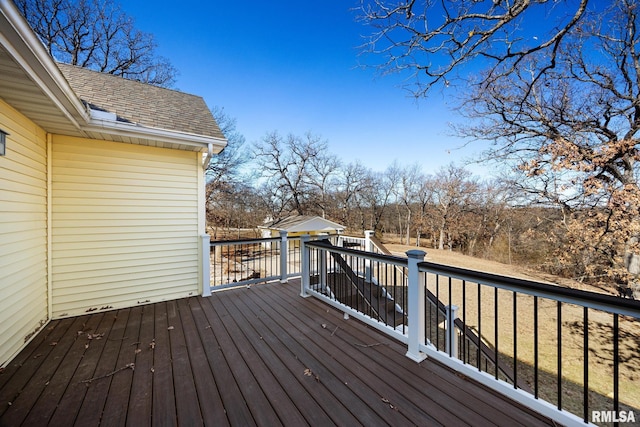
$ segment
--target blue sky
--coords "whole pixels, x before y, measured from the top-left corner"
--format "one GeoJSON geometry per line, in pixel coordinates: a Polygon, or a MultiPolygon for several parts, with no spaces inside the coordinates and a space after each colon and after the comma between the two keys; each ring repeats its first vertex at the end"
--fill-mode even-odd
{"type": "Polygon", "coordinates": [[[346,162],[359,160],[366,166],[381,172],[396,159],[401,165],[421,164],[425,173],[432,173],[451,162],[459,163],[473,155],[477,147],[473,145],[460,149],[464,142],[449,136],[448,123],[459,120],[450,109],[451,93],[435,92],[429,99],[416,101],[401,87],[401,76],[379,77],[373,69],[362,69],[359,46],[367,29],[356,20],[357,1],[326,0],[321,2],[289,1],[257,1],[243,2],[186,0],[178,2],[140,1],[122,3],[123,10],[135,19],[137,28],[154,34],[159,45],[158,53],[168,58],[180,73],[176,85],[177,89],[202,96],[210,107],[220,106],[237,121],[237,127],[250,144],[272,131],[302,135],[309,131],[326,139],[330,150],[346,162]]]}

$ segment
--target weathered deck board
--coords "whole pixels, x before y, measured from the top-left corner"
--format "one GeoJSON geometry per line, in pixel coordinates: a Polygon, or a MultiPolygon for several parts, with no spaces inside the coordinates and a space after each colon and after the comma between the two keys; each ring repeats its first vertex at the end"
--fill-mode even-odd
{"type": "Polygon", "coordinates": [[[192,365],[201,367],[193,371],[197,373],[194,377],[196,390],[203,420],[207,420],[211,425],[220,426],[228,425],[227,418],[217,388],[211,369],[208,369],[208,362],[194,317],[194,311],[202,311],[199,300],[194,298],[190,300],[179,300],[178,305],[181,317],[181,321],[184,326],[185,336],[185,343],[188,349],[192,365]]]}
{"type": "MultiPolygon", "coordinates": [[[[125,331],[131,310],[121,310],[113,312],[104,313],[113,319],[109,328],[107,324],[104,330],[98,331],[105,334],[103,338],[106,340],[101,356],[95,368],[94,375],[86,379],[96,378],[100,378],[107,375],[115,370],[118,357],[125,335],[125,331]]],[[[95,425],[100,421],[109,392],[112,377],[108,376],[107,377],[90,383],[79,411],[76,418],[76,425],[88,426],[95,425]]]]}
{"type": "Polygon", "coordinates": [[[151,424],[153,382],[154,356],[154,352],[152,348],[155,335],[155,305],[142,306],[142,315],[139,338],[136,345],[132,345],[133,349],[136,353],[135,366],[132,380],[131,389],[137,391],[130,395],[127,421],[130,425],[143,426],[151,424]]]}
{"type": "MultiPolygon", "coordinates": [[[[278,301],[269,301],[262,309],[273,325],[273,333],[282,340],[285,347],[290,353],[290,357],[294,357],[300,360],[305,367],[311,371],[310,379],[316,380],[315,387],[323,387],[336,396],[339,404],[346,406],[355,413],[362,424],[367,425],[383,422],[388,425],[401,425],[407,422],[402,413],[391,409],[381,400],[385,397],[376,386],[377,375],[366,376],[362,369],[362,360],[343,360],[332,357],[341,351],[328,340],[323,340],[322,333],[328,336],[331,332],[323,328],[321,320],[313,327],[300,320],[304,313],[286,313],[286,307],[280,305],[278,301]]],[[[331,410],[336,406],[332,405],[325,410],[331,410]]],[[[254,295],[250,295],[255,299],[260,297],[254,295]]],[[[260,298],[269,298],[266,294],[260,298]]]]}
{"type": "MultiPolygon", "coordinates": [[[[89,388],[94,384],[108,379],[110,383],[104,406],[104,411],[100,420],[102,425],[111,426],[123,425],[126,420],[129,399],[131,394],[131,384],[133,377],[133,370],[126,367],[135,362],[136,355],[135,351],[139,336],[141,322],[145,307],[140,306],[131,308],[128,314],[127,321],[122,338],[114,338],[120,341],[120,346],[115,363],[112,367],[112,370],[95,377],[96,379],[106,375],[108,376],[91,382],[89,388]],[[110,375],[113,371],[114,375],[110,375]]],[[[87,416],[91,419],[97,414],[88,414],[87,416]]],[[[111,361],[115,355],[107,354],[111,361]]],[[[109,350],[116,351],[116,346],[109,350]]]]}
{"type": "Polygon", "coordinates": [[[67,389],[60,393],[64,395],[50,419],[50,425],[73,425],[76,416],[87,392],[87,385],[81,381],[93,377],[97,363],[102,353],[106,340],[97,338],[102,324],[107,325],[112,322],[108,312],[100,315],[90,316],[81,331],[77,331],[78,338],[74,344],[74,353],[68,353],[74,358],[80,359],[80,363],[72,374],[70,382],[67,378],[71,375],[69,370],[60,372],[61,379],[60,384],[67,389]]]}
{"type": "MultiPolygon", "coordinates": [[[[416,398],[419,406],[423,412],[428,404],[441,408],[450,408],[450,412],[461,418],[474,420],[472,425],[535,425],[540,416],[533,414],[529,411],[512,411],[513,402],[491,391],[487,391],[483,386],[475,384],[471,388],[468,380],[437,363],[424,362],[420,364],[421,369],[416,370],[416,363],[405,357],[398,358],[398,351],[404,354],[405,349],[393,340],[380,334],[377,343],[365,341],[371,339],[370,328],[362,323],[356,322],[349,328],[342,328],[343,321],[342,314],[331,310],[335,324],[327,325],[327,329],[339,328],[334,335],[341,338],[346,342],[339,346],[343,351],[353,353],[348,344],[383,344],[375,347],[376,351],[353,345],[372,362],[368,365],[373,373],[378,372],[380,366],[394,366],[394,376],[385,376],[384,380],[394,387],[395,394],[401,399],[408,398],[416,398]],[[428,389],[438,390],[438,393],[424,393],[428,389]],[[392,348],[399,346],[399,350],[392,348]]],[[[310,316],[327,316],[326,309],[323,305],[313,304],[311,312],[306,312],[310,316]]],[[[295,297],[285,293],[278,303],[285,308],[291,307],[295,297]]],[[[452,420],[448,418],[439,420],[447,425],[451,425],[452,420]]],[[[444,413],[444,417],[451,415],[444,413]]]]}
{"type": "Polygon", "coordinates": [[[550,421],[429,359],[418,364],[405,357],[406,347],[355,319],[345,320],[340,312],[312,298],[305,299],[298,297],[299,287],[294,281],[286,285],[275,283],[219,292],[208,298],[195,297],[56,321],[47,326],[0,374],[0,426],[38,425],[213,425],[217,426],[288,425],[395,425],[551,425],[550,421]]]}

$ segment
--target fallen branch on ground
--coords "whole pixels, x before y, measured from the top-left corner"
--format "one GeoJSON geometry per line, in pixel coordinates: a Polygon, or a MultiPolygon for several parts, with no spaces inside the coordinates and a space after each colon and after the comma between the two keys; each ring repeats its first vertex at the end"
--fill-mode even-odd
{"type": "Polygon", "coordinates": [[[98,377],[96,377],[81,381],[81,383],[90,383],[94,381],[106,378],[112,376],[117,373],[124,370],[129,369],[135,370],[134,369],[135,365],[136,364],[132,362],[116,370],[102,376],[98,377]]]}
{"type": "Polygon", "coordinates": [[[385,343],[377,342],[379,343],[368,344],[368,345],[356,343],[352,343],[355,345],[360,347],[367,348],[382,345],[388,345],[385,343]]]}

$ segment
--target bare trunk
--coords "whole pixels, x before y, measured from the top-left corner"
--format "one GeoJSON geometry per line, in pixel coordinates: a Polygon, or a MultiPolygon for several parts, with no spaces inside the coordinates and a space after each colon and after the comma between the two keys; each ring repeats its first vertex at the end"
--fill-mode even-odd
{"type": "Polygon", "coordinates": [[[412,211],[408,210],[406,228],[406,236],[405,241],[406,239],[406,245],[410,245],[410,236],[411,216],[411,212],[412,211]]]}
{"type": "Polygon", "coordinates": [[[441,223],[439,235],[439,243],[438,248],[441,250],[445,249],[444,248],[444,244],[446,225],[446,221],[447,223],[446,217],[444,217],[441,223]]]}
{"type": "Polygon", "coordinates": [[[491,248],[495,238],[500,228],[500,223],[496,222],[496,224],[491,235],[489,240],[488,247],[491,248]]]}

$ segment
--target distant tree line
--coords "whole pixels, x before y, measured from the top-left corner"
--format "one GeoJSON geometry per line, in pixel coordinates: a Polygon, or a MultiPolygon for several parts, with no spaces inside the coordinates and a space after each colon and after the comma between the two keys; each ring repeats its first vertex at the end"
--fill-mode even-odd
{"type": "Polygon", "coordinates": [[[567,225],[590,215],[588,210],[568,211],[522,191],[517,181],[506,177],[482,179],[473,175],[462,166],[451,164],[442,167],[433,174],[425,174],[418,165],[401,165],[395,162],[382,172],[376,172],[356,161],[347,163],[328,150],[326,141],[313,134],[284,136],[276,132],[266,134],[261,141],[249,147],[235,129],[235,121],[219,109],[213,111],[230,142],[222,157],[214,158],[209,170],[207,216],[210,231],[215,238],[235,237],[236,230],[253,230],[267,218],[281,218],[293,214],[321,216],[345,225],[349,234],[360,235],[366,230],[373,230],[379,235],[405,244],[460,252],[469,255],[526,266],[587,282],[611,281],[611,264],[605,255],[599,258],[581,251],[567,225]]]}

